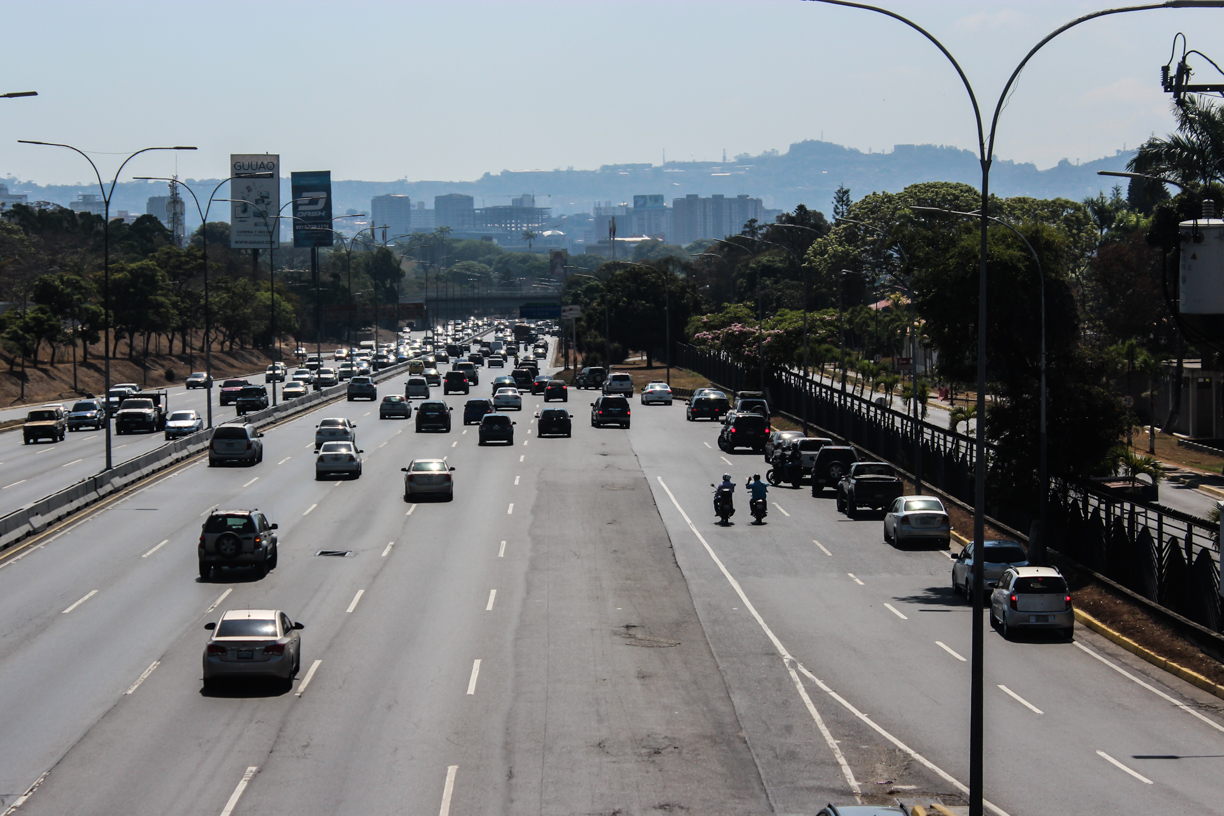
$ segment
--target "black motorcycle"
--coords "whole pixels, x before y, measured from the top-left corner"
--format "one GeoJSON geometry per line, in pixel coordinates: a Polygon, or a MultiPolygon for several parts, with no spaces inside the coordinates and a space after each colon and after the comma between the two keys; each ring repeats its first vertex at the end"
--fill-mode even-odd
{"type": "Polygon", "coordinates": [[[715,487],[714,502],[714,509],[720,520],[721,524],[725,525],[729,524],[730,517],[734,515],[735,511],[733,507],[733,503],[731,491],[720,489],[715,485],[711,484],[711,487],[715,487]]]}

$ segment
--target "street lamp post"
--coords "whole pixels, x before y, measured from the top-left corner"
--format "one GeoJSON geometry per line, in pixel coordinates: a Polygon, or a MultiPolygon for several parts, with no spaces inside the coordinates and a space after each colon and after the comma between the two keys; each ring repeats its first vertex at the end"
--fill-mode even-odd
{"type": "MultiPolygon", "coordinates": [[[[1034,55],[1055,37],[1084,22],[1108,15],[1161,8],[1224,7],[1224,0],[1176,0],[1097,11],[1079,17],[1054,30],[1031,48],[1010,75],[997,100],[987,134],[975,93],[963,69],[944,45],[927,31],[912,21],[894,12],[875,6],[850,0],[814,0],[823,4],[857,8],[885,15],[906,25],[930,41],[948,60],[958,75],[969,97],[976,121],[980,162],[982,173],[979,250],[979,284],[977,370],[977,409],[979,418],[985,416],[987,289],[987,237],[989,221],[989,177],[999,119],[1005,104],[1020,73],[1034,55]]],[[[984,626],[982,621],[984,580],[983,559],[974,559],[973,577],[972,659],[971,664],[969,806],[970,816],[981,816],[983,808],[984,690],[984,626]]],[[[985,541],[985,509],[986,457],[985,434],[977,433],[975,456],[974,541],[985,541]]]]}
{"type": "MultiPolygon", "coordinates": [[[[195,146],[152,147],[141,149],[129,155],[119,166],[108,190],[103,181],[96,165],[84,151],[70,145],[31,140],[18,140],[18,143],[60,147],[72,150],[86,159],[94,170],[102,196],[104,207],[104,275],[103,298],[105,328],[104,337],[104,393],[109,392],[111,386],[110,365],[110,326],[111,322],[109,292],[109,215],[110,205],[119,176],[126,164],[138,155],[147,152],[161,150],[196,150],[195,146]]],[[[105,471],[113,468],[111,425],[108,418],[105,428],[105,471]]],[[[21,92],[22,96],[31,92],[21,92]]]]}
{"type": "MultiPolygon", "coordinates": [[[[758,302],[758,351],[759,373],[759,387],[763,393],[765,389],[763,347],[763,306],[761,294],[759,269],[756,288],[756,298],[758,302]]],[[[756,253],[736,243],[722,239],[713,239],[716,243],[721,243],[747,252],[755,258],[756,253]]]]}

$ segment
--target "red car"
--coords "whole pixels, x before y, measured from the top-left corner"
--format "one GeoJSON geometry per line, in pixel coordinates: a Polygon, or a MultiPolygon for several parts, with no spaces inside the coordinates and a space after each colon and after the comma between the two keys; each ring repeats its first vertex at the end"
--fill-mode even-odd
{"type": "Polygon", "coordinates": [[[249,384],[247,380],[243,378],[233,378],[225,380],[220,389],[220,405],[223,406],[235,402],[243,387],[249,384]]]}

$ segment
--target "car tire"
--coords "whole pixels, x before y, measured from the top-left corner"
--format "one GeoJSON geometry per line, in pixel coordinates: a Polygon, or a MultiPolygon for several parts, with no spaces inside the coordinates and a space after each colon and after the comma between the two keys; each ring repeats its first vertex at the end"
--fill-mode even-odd
{"type": "Polygon", "coordinates": [[[1000,622],[1000,633],[1004,640],[1011,640],[1014,633],[1011,626],[1008,623],[1006,616],[1004,616],[1000,622]]]}
{"type": "Polygon", "coordinates": [[[572,436],[572,432],[566,432],[565,437],[567,438],[571,438],[572,436]]]}
{"type": "Polygon", "coordinates": [[[1063,638],[1069,642],[1074,640],[1074,626],[1065,628],[1062,632],[1063,638]]]}
{"type": "Polygon", "coordinates": [[[268,570],[276,569],[278,562],[278,555],[279,553],[277,548],[274,548],[270,557],[267,561],[267,566],[268,570]]]}
{"type": "Polygon", "coordinates": [[[198,566],[200,579],[206,581],[210,579],[212,572],[212,566],[202,561],[200,561],[198,566]]]}
{"type": "Polygon", "coordinates": [[[856,518],[858,510],[856,503],[851,499],[846,499],[846,515],[852,519],[856,518]]]}

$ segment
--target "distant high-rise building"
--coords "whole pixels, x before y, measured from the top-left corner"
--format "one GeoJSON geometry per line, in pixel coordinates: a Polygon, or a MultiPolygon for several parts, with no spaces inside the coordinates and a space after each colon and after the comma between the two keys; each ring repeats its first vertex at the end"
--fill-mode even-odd
{"type": "Polygon", "coordinates": [[[629,234],[633,236],[646,236],[667,242],[670,231],[671,211],[667,208],[663,194],[652,194],[650,195],[634,195],[634,203],[629,218],[629,234]]]}
{"type": "Polygon", "coordinates": [[[28,196],[25,194],[10,194],[6,185],[0,183],[0,212],[16,204],[28,204],[28,196]]]}
{"type": "Polygon", "coordinates": [[[413,232],[431,232],[436,228],[435,210],[426,208],[426,202],[422,201],[418,201],[416,205],[411,211],[411,227],[413,232]]]}
{"type": "Polygon", "coordinates": [[[745,193],[729,199],[720,194],[703,199],[694,193],[673,200],[671,238],[672,243],[683,245],[699,239],[723,238],[740,232],[746,222],[752,219],[763,220],[764,210],[762,198],[751,198],[745,193]]]}
{"type": "Polygon", "coordinates": [[[474,201],[472,196],[461,194],[436,195],[434,201],[435,222],[437,227],[445,226],[457,231],[464,230],[472,230],[474,223],[474,201]]]}
{"type": "Polygon", "coordinates": [[[412,216],[412,209],[410,197],[406,195],[384,195],[374,197],[371,201],[371,224],[376,227],[386,227],[387,238],[406,235],[413,231],[412,216]]]}
{"type": "Polygon", "coordinates": [[[511,202],[511,206],[516,207],[534,207],[535,203],[534,194],[523,194],[522,196],[512,198],[511,202]]]}
{"type": "Polygon", "coordinates": [[[101,217],[105,215],[105,203],[101,195],[97,194],[89,194],[81,193],[70,205],[70,209],[79,213],[89,213],[97,215],[101,217]]]}

